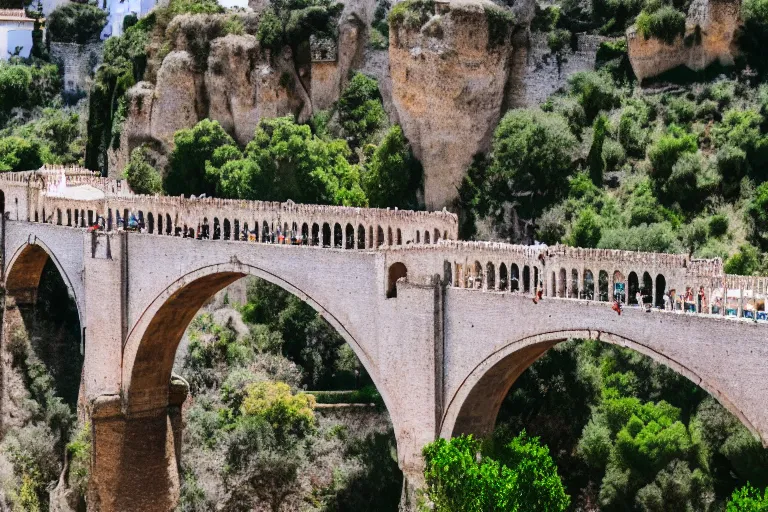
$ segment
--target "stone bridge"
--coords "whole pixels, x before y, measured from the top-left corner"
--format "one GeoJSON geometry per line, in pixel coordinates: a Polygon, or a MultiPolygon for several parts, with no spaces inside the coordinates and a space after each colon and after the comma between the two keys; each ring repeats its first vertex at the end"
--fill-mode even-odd
{"type": "Polygon", "coordinates": [[[457,241],[457,218],[451,214],[254,202],[136,196],[120,184],[83,173],[69,173],[66,188],[52,171],[0,175],[2,222],[2,277],[5,290],[4,341],[25,308],[33,307],[43,266],[53,260],[79,309],[85,355],[81,391],[81,412],[91,417],[94,451],[89,508],[102,511],[171,511],[179,495],[180,408],[187,392],[171,382],[172,363],[182,334],[201,306],[215,293],[244,276],[256,276],[283,287],[312,306],[345,338],[370,374],[387,406],[396,434],[399,463],[411,485],[420,485],[422,446],[440,436],[491,431],[503,398],[519,375],[551,347],[570,338],[593,339],[629,347],[673,369],[708,391],[768,445],[768,382],[764,365],[768,357],[768,323],[764,322],[768,279],[724,275],[720,260],[692,260],[686,256],[602,250],[457,241]],[[692,312],[630,307],[639,294],[643,303],[664,307],[664,291],[689,289],[706,297],[680,306],[692,312]],[[144,227],[138,233],[117,228],[132,211],[144,227]],[[629,303],[620,317],[610,307],[614,298],[629,303]],[[105,218],[105,230],[86,229],[100,217],[105,218]],[[544,297],[536,303],[531,299],[539,289],[544,297]]]}

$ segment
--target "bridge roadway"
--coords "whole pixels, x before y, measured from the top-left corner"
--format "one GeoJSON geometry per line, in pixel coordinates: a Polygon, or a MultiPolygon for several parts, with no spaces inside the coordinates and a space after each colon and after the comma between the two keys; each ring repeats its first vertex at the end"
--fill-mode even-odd
{"type": "MultiPolygon", "coordinates": [[[[170,380],[173,358],[185,328],[208,298],[237,279],[252,275],[277,284],[309,303],[345,338],[368,371],[386,403],[397,438],[399,462],[412,488],[421,484],[421,447],[438,436],[491,431],[501,402],[516,378],[549,348],[569,338],[594,339],[629,347],[673,369],[708,391],[768,445],[768,381],[765,369],[768,347],[766,323],[742,318],[763,308],[767,279],[723,275],[720,260],[691,260],[687,256],[454,241],[451,214],[417,217],[405,212],[384,214],[392,227],[401,229],[402,244],[389,240],[359,249],[270,243],[187,238],[166,233],[90,232],[82,227],[58,225],[58,214],[43,193],[0,181],[7,219],[2,224],[3,283],[6,290],[3,341],[23,318],[24,310],[34,306],[41,270],[49,258],[55,263],[77,304],[84,335],[85,358],[81,395],[82,412],[92,418],[94,452],[89,505],[100,511],[171,511],[180,493],[177,465],[180,442],[180,407],[187,394],[170,380]],[[620,317],[609,307],[614,294],[626,301],[636,287],[647,302],[656,303],[667,288],[705,290],[707,299],[700,307],[706,314],[626,308],[620,317]],[[449,235],[438,243],[416,242],[414,234],[437,229],[449,235]],[[531,298],[538,286],[545,290],[538,305],[531,298]],[[414,218],[447,223],[421,227],[414,218]],[[16,221],[16,203],[23,203],[16,221]]],[[[194,227],[201,205],[186,200],[179,208],[194,227]]],[[[362,225],[336,215],[326,210],[323,224],[362,225]]],[[[110,191],[100,204],[89,204],[95,214],[115,203],[110,191]]],[[[372,219],[383,214],[361,210],[353,214],[372,219]]],[[[286,206],[274,205],[275,222],[286,206]]],[[[267,217],[268,207],[247,218],[267,217]]],[[[81,204],[71,199],[66,205],[71,211],[81,204]]]]}

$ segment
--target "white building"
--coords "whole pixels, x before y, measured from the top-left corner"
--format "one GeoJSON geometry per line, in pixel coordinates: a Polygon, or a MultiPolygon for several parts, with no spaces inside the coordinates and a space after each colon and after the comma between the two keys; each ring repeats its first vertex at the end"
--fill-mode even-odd
{"type": "Polygon", "coordinates": [[[13,55],[18,55],[25,58],[29,57],[33,46],[33,40],[32,36],[35,22],[33,19],[27,17],[25,11],[21,9],[0,9],[0,59],[6,60],[13,55]]]}
{"type": "MultiPolygon", "coordinates": [[[[102,33],[102,40],[112,36],[118,36],[123,34],[123,21],[126,16],[130,14],[134,14],[139,18],[145,17],[156,4],[157,0],[106,0],[104,8],[108,13],[108,21],[102,33]]],[[[98,4],[102,5],[102,0],[98,4]]]]}

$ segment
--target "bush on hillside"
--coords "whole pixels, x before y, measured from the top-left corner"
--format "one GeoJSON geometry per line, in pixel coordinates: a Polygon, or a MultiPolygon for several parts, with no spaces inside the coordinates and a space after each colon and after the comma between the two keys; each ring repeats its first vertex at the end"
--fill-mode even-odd
{"type": "Polygon", "coordinates": [[[89,42],[98,40],[102,30],[106,24],[107,18],[107,12],[90,3],[67,3],[59,6],[51,12],[47,19],[47,28],[52,41],[58,42],[83,44],[89,42]]]}
{"type": "Polygon", "coordinates": [[[637,17],[636,24],[639,33],[647,39],[653,37],[661,40],[668,44],[672,44],[678,36],[684,35],[685,31],[685,14],[671,6],[664,6],[652,13],[644,11],[637,17]]]}

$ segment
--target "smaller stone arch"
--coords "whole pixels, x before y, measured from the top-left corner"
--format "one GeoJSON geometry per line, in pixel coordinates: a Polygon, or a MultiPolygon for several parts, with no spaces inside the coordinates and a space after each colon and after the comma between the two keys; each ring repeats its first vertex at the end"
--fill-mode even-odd
{"type": "Polygon", "coordinates": [[[172,220],[170,214],[166,214],[166,231],[168,235],[174,234],[173,233],[173,225],[172,220]]]}
{"type": "Polygon", "coordinates": [[[354,249],[354,228],[351,223],[347,223],[345,230],[345,249],[354,249]]]}
{"type": "Polygon", "coordinates": [[[600,270],[598,276],[598,300],[603,301],[609,301],[609,285],[608,272],[604,270],[600,270]]]}
{"type": "Polygon", "coordinates": [[[223,239],[226,240],[231,240],[232,236],[231,229],[231,223],[229,219],[225,218],[223,224],[223,239]]]}
{"type": "Polygon", "coordinates": [[[583,298],[590,300],[594,300],[595,293],[595,289],[594,276],[591,270],[587,269],[584,272],[582,288],[583,292],[582,293],[583,298]]]}
{"type": "Polygon", "coordinates": [[[557,296],[561,298],[566,298],[566,294],[567,272],[565,268],[561,268],[559,274],[557,296]]]}
{"type": "Polygon", "coordinates": [[[653,289],[653,280],[650,274],[646,270],[643,274],[642,288],[641,292],[643,296],[643,300],[644,304],[654,304],[653,289]]]}
{"type": "Polygon", "coordinates": [[[420,231],[417,230],[416,233],[416,244],[421,243],[420,240],[420,231]]]}
{"type": "MultiPolygon", "coordinates": [[[[479,261],[475,261],[473,267],[472,265],[471,287],[477,289],[482,289],[483,285],[483,267],[479,261]]],[[[425,234],[429,234],[426,231],[425,234]]]]}
{"type": "Polygon", "coordinates": [[[523,289],[524,293],[531,293],[531,275],[530,268],[527,264],[523,268],[523,289]]]}
{"type": "Polygon", "coordinates": [[[627,303],[631,305],[638,304],[636,293],[640,290],[638,277],[635,271],[631,271],[628,276],[628,292],[627,303]]]}
{"type": "Polygon", "coordinates": [[[492,262],[488,262],[486,266],[486,289],[491,290],[495,290],[496,285],[495,280],[495,267],[492,262]]]}
{"type": "Polygon", "coordinates": [[[579,275],[577,269],[572,269],[571,274],[571,287],[569,294],[569,298],[579,298],[579,275]]]}
{"type": "Polygon", "coordinates": [[[393,232],[391,227],[388,227],[387,230],[387,245],[391,246],[394,245],[394,241],[393,232]]]}
{"type": "Polygon", "coordinates": [[[384,243],[384,232],[382,227],[381,226],[377,226],[377,233],[376,248],[381,247],[384,243]]]}
{"type": "Polygon", "coordinates": [[[163,214],[158,214],[157,217],[157,234],[162,235],[164,234],[163,223],[163,214]]]}
{"type": "Polygon", "coordinates": [[[154,234],[154,216],[150,211],[147,215],[147,230],[149,234],[154,234]]]}
{"type": "Polygon", "coordinates": [[[397,228],[396,233],[396,241],[397,245],[402,245],[402,233],[400,228],[397,228]]]}
{"type": "Polygon", "coordinates": [[[621,303],[627,303],[627,292],[626,287],[625,278],[622,272],[618,270],[616,270],[613,275],[613,297],[621,303]]]}
{"type": "Polygon", "coordinates": [[[520,290],[520,278],[519,269],[518,265],[513,263],[510,267],[510,291],[515,292],[520,290]]]}
{"type": "Polygon", "coordinates": [[[366,232],[365,227],[359,223],[357,231],[357,249],[362,250],[366,248],[366,232]]]}
{"type": "Polygon", "coordinates": [[[424,243],[426,244],[430,244],[430,235],[429,231],[425,231],[424,234],[424,243]]]}
{"type": "Polygon", "coordinates": [[[215,240],[220,240],[221,238],[221,225],[219,220],[218,217],[214,217],[213,224],[213,228],[212,239],[215,240]]]}
{"type": "Polygon", "coordinates": [[[328,248],[326,247],[331,247],[332,241],[331,239],[332,235],[331,228],[328,222],[323,224],[322,235],[323,237],[322,242],[322,246],[328,248]]]}
{"type": "MultiPolygon", "coordinates": [[[[261,234],[260,238],[262,243],[271,243],[271,231],[268,223],[266,220],[261,223],[261,234]]],[[[245,238],[247,241],[247,232],[245,238]]],[[[257,226],[259,225],[257,222],[257,226]]]]}
{"type": "Polygon", "coordinates": [[[320,235],[319,233],[320,229],[318,224],[317,223],[313,223],[312,228],[312,234],[311,245],[314,246],[318,246],[320,242],[320,235]]]}
{"type": "Polygon", "coordinates": [[[57,216],[56,224],[60,226],[62,225],[62,210],[57,208],[57,209],[56,218],[57,216]]]}
{"type": "MultiPolygon", "coordinates": [[[[66,212],[67,216],[67,224],[65,224],[69,227],[72,227],[72,210],[67,208],[66,212]]],[[[109,214],[110,228],[111,230],[111,209],[109,209],[109,214]]]]}
{"type": "Polygon", "coordinates": [[[445,260],[443,266],[443,281],[445,286],[453,286],[452,268],[452,264],[447,260],[445,260]]]}
{"type": "Polygon", "coordinates": [[[341,225],[338,223],[334,223],[334,235],[333,246],[336,248],[343,248],[343,234],[341,225]]]}
{"type": "Polygon", "coordinates": [[[434,234],[433,239],[434,243],[437,243],[440,239],[440,233],[438,229],[436,227],[434,230],[434,234]]]}
{"type": "Polygon", "coordinates": [[[388,272],[388,284],[386,296],[388,298],[397,298],[397,283],[399,279],[407,279],[407,273],[408,275],[407,267],[401,262],[397,262],[390,265],[388,272]]]}
{"type": "Polygon", "coordinates": [[[309,241],[309,226],[305,221],[302,225],[301,232],[301,244],[304,245],[308,245],[309,241]]]}
{"type": "Polygon", "coordinates": [[[666,291],[666,279],[664,275],[658,274],[656,278],[655,301],[655,306],[659,308],[665,308],[664,295],[666,291]]]}
{"type": "Polygon", "coordinates": [[[499,291],[507,291],[509,283],[508,272],[507,267],[505,263],[501,263],[499,266],[499,291]]]}

